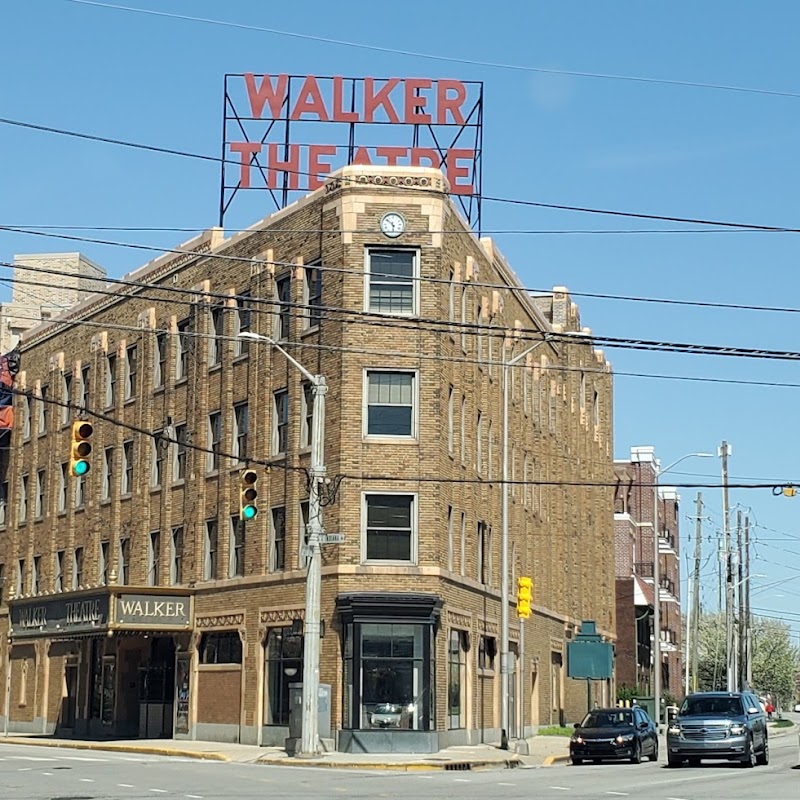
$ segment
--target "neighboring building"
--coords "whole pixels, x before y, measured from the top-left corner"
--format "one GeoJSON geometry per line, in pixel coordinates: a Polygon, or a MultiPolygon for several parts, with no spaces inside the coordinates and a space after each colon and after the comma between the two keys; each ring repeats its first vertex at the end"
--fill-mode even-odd
{"type": "Polygon", "coordinates": [[[79,253],[53,253],[49,254],[27,254],[14,256],[14,267],[11,280],[13,284],[11,303],[0,304],[0,353],[5,353],[16,347],[23,333],[40,323],[58,315],[101,287],[97,280],[106,278],[105,270],[79,253]]]}
{"type": "MultiPolygon", "coordinates": [[[[239,339],[244,330],[275,338],[311,371],[327,378],[325,530],[344,534],[344,542],[323,548],[321,682],[331,686],[333,734],[339,749],[433,750],[448,744],[498,740],[502,401],[501,343],[508,357],[540,343],[510,374],[509,503],[512,598],[519,575],[534,577],[533,614],[526,624],[524,660],[513,662],[511,735],[582,716],[586,701],[586,683],[566,678],[566,645],[582,619],[593,619],[609,641],[615,630],[612,506],[612,374],[588,335],[558,338],[557,332],[581,332],[577,311],[564,290],[531,299],[490,239],[477,239],[450,202],[441,172],[423,168],[347,167],[321,189],[226,240],[217,228],[129,275],[115,296],[97,295],[24,335],[18,382],[34,399],[18,396],[0,520],[0,569],[6,577],[0,612],[4,667],[10,662],[10,729],[83,735],[168,736],[280,745],[287,736],[289,684],[301,680],[309,453],[312,408],[304,376],[270,342],[239,339]],[[38,397],[84,407],[94,426],[92,468],[84,480],[69,476],[70,422],[79,416],[38,397]],[[248,464],[258,469],[259,515],[245,525],[238,519],[241,469],[248,464]],[[388,210],[401,213],[409,228],[397,238],[382,235],[379,222],[388,210]]],[[[512,607],[510,649],[519,653],[520,625],[512,607]]],[[[611,681],[595,687],[598,703],[610,701],[611,681]]]]}
{"type": "MultiPolygon", "coordinates": [[[[656,460],[654,447],[632,447],[630,461],[615,461],[614,467],[617,478],[614,509],[615,539],[617,638],[616,652],[617,686],[631,688],[647,696],[653,693],[653,658],[654,566],[653,507],[656,460]]],[[[678,496],[673,488],[659,486],[659,529],[660,613],[662,668],[662,696],[682,697],[683,692],[680,646],[682,629],[681,624],[678,496]]]]}

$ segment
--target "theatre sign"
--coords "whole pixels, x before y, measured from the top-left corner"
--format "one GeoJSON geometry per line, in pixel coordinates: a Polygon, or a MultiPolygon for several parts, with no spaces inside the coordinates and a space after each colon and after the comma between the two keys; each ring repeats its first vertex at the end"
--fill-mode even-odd
{"type": "Polygon", "coordinates": [[[422,78],[357,78],[248,73],[225,75],[223,126],[223,151],[220,202],[220,226],[233,201],[249,190],[267,192],[277,209],[285,206],[302,193],[319,188],[331,171],[345,165],[435,166],[445,171],[452,192],[473,226],[479,228],[481,180],[483,113],[483,82],[422,78]]]}
{"type": "Polygon", "coordinates": [[[89,592],[66,593],[55,597],[40,597],[9,600],[11,639],[42,637],[62,638],[78,635],[110,633],[116,630],[140,629],[159,630],[185,630],[191,628],[193,621],[191,596],[184,594],[152,592],[132,594],[127,586],[125,593],[111,588],[89,592]]]}

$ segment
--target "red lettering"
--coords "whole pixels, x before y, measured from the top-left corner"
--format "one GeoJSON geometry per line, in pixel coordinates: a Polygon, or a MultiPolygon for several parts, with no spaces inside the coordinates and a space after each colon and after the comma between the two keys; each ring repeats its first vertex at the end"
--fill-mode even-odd
{"type": "Polygon", "coordinates": [[[427,79],[406,79],[404,82],[405,98],[404,111],[404,122],[408,124],[430,124],[432,120],[431,114],[421,112],[427,104],[428,98],[418,93],[423,89],[430,89],[432,85],[432,81],[427,79]]]}
{"type": "Polygon", "coordinates": [[[271,75],[263,75],[260,86],[256,86],[255,77],[251,72],[244,76],[252,114],[254,118],[261,119],[265,103],[269,104],[270,111],[272,118],[279,118],[281,114],[281,109],[286,99],[288,82],[288,76],[284,74],[277,76],[277,84],[273,88],[271,75]]]}
{"type": "Polygon", "coordinates": [[[375,111],[382,106],[390,123],[399,124],[400,120],[389,96],[392,91],[399,85],[400,80],[396,78],[388,79],[382,87],[375,91],[375,78],[364,78],[364,122],[375,122],[374,115],[375,111]]]}
{"type": "Polygon", "coordinates": [[[356,151],[352,163],[354,165],[372,165],[372,163],[367,147],[359,147],[356,151]]]}
{"type": "Polygon", "coordinates": [[[458,183],[458,178],[468,178],[470,173],[469,167],[458,165],[458,160],[463,159],[471,159],[474,163],[475,150],[461,149],[456,148],[448,150],[446,158],[446,172],[452,194],[460,194],[469,195],[473,193],[473,184],[458,183]]]}
{"type": "Polygon", "coordinates": [[[250,176],[251,164],[254,157],[259,154],[262,148],[261,144],[257,143],[243,142],[234,142],[229,143],[230,151],[240,154],[241,162],[239,184],[239,188],[246,189],[251,187],[250,176]]]}
{"type": "Polygon", "coordinates": [[[335,156],[337,151],[336,145],[315,145],[311,144],[308,149],[309,153],[309,164],[308,189],[312,191],[322,186],[323,182],[320,176],[331,172],[331,164],[319,160],[321,156],[335,156]]]}
{"type": "Polygon", "coordinates": [[[312,76],[307,76],[304,81],[293,109],[290,116],[291,120],[300,120],[305,113],[315,114],[319,121],[329,121],[329,117],[323,100],[320,91],[316,78],[312,76]]]}
{"type": "Polygon", "coordinates": [[[277,173],[288,173],[288,188],[295,190],[299,188],[300,154],[298,144],[289,144],[289,158],[285,162],[278,157],[278,150],[285,145],[273,142],[268,144],[268,155],[267,160],[268,164],[267,183],[268,188],[278,188],[277,173]]]}
{"type": "Polygon", "coordinates": [[[332,118],[334,122],[354,122],[358,121],[358,113],[354,111],[345,111],[343,108],[344,97],[343,99],[343,77],[333,77],[333,114],[332,118]]]}
{"type": "Polygon", "coordinates": [[[398,165],[398,158],[404,158],[408,156],[408,148],[400,147],[390,147],[376,147],[376,156],[386,158],[386,164],[389,165],[394,166],[398,165]]]}
{"type": "Polygon", "coordinates": [[[467,97],[467,89],[461,81],[444,79],[437,81],[437,118],[436,123],[440,125],[447,124],[447,112],[449,111],[452,116],[454,124],[462,125],[465,124],[465,118],[461,108],[467,97]],[[448,92],[453,89],[456,93],[456,97],[449,97],[448,92]]]}
{"type": "Polygon", "coordinates": [[[442,164],[442,157],[434,148],[420,148],[416,147],[411,149],[411,155],[410,162],[412,166],[423,166],[422,160],[426,158],[429,162],[426,166],[440,168],[442,164]]]}

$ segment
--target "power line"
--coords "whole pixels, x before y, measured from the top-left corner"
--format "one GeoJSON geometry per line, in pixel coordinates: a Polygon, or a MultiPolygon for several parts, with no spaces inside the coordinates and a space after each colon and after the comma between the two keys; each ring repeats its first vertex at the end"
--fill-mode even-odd
{"type": "Polygon", "coordinates": [[[333,45],[407,57],[519,72],[561,75],[572,77],[707,89],[711,90],[799,98],[800,94],[794,92],[706,82],[653,78],[649,77],[549,68],[472,59],[388,47],[254,25],[114,4],[89,0],[66,0],[75,4],[153,16],[170,19],[207,24],[333,45]]]}

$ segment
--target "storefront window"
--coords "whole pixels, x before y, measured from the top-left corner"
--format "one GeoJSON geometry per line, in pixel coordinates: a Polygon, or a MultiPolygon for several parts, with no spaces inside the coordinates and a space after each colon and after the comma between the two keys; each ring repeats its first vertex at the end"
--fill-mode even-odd
{"type": "Polygon", "coordinates": [[[267,690],[265,699],[266,705],[264,717],[267,725],[289,725],[289,684],[303,682],[303,639],[301,633],[293,633],[291,626],[269,629],[266,644],[267,690]]]}
{"type": "Polygon", "coordinates": [[[103,663],[103,641],[95,639],[91,643],[91,682],[90,686],[91,690],[90,717],[93,719],[101,719],[102,699],[103,663]]]}
{"type": "Polygon", "coordinates": [[[465,718],[466,662],[466,633],[458,630],[451,630],[448,642],[448,713],[450,729],[458,729],[466,727],[465,718]]]}
{"type": "Polygon", "coordinates": [[[227,631],[216,633],[207,633],[203,635],[200,648],[200,664],[242,664],[242,642],[238,631],[227,631]]]}

